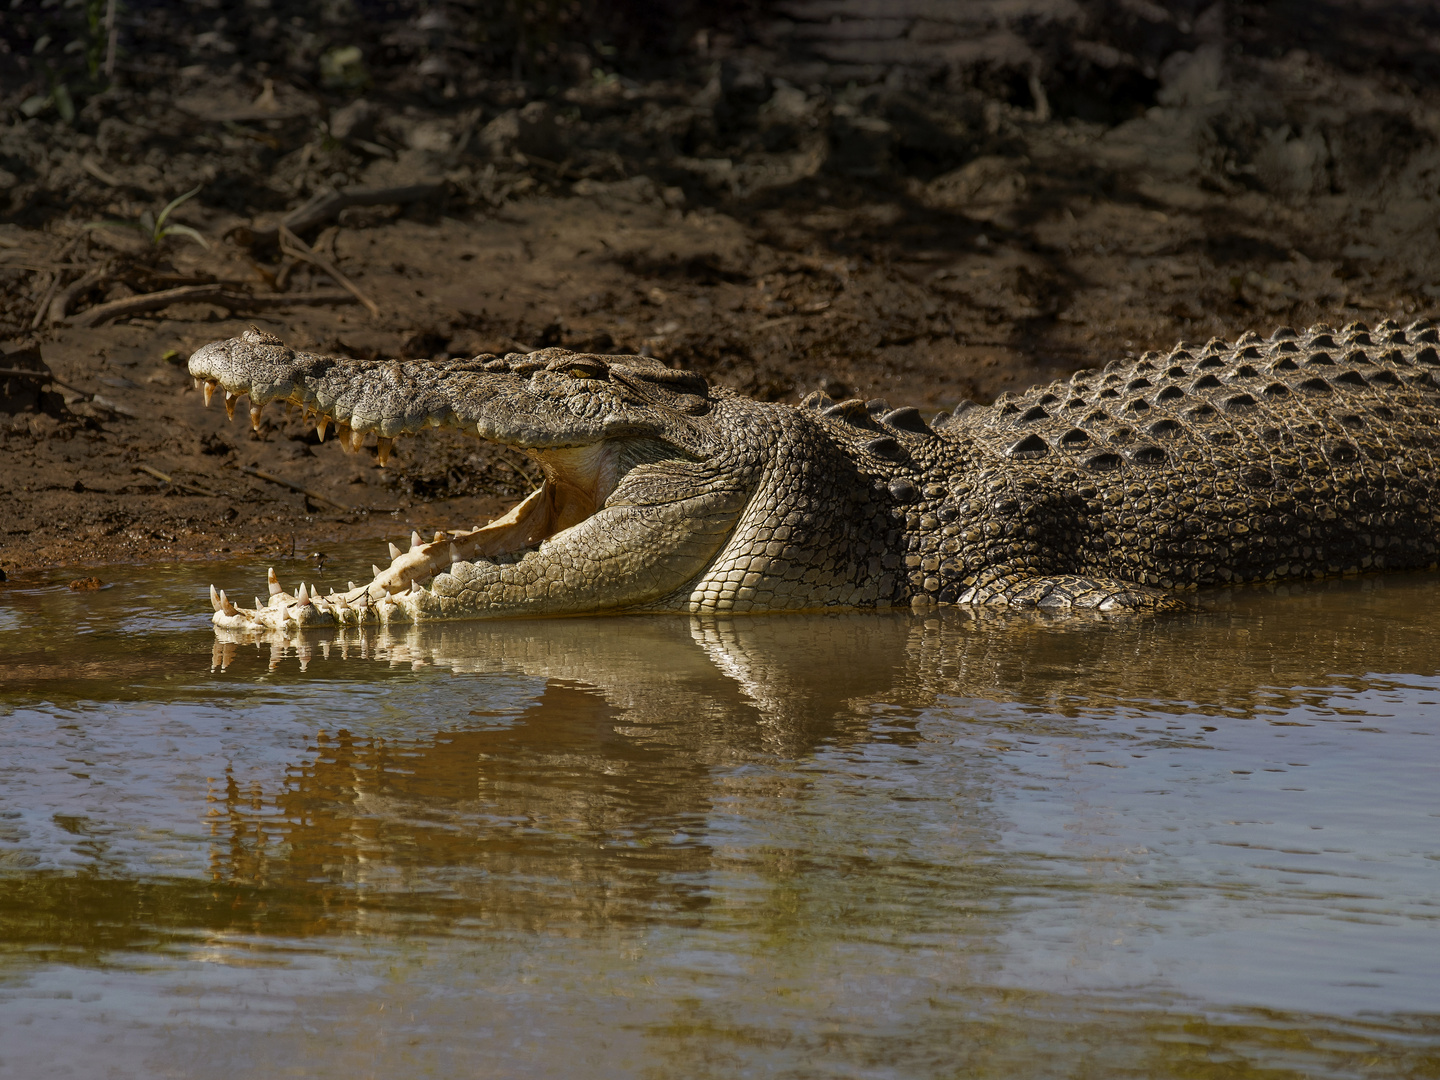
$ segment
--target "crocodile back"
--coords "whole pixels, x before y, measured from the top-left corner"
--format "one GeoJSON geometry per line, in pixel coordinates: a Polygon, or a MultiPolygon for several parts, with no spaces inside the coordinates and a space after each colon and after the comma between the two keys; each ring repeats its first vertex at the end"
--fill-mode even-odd
{"type": "Polygon", "coordinates": [[[1232,343],[1217,339],[1123,362],[968,409],[934,425],[947,449],[928,455],[952,463],[944,496],[912,506],[912,588],[942,601],[986,581],[1022,573],[1108,574],[1166,589],[1433,566],[1437,559],[1440,407],[1440,335],[1425,323],[1404,329],[1386,322],[1373,331],[1363,325],[1277,330],[1267,341],[1249,333],[1232,343]]]}

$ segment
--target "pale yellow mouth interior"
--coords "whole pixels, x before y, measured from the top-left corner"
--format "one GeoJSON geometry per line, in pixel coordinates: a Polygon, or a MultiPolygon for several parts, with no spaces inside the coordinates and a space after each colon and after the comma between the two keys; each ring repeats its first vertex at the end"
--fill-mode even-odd
{"type": "Polygon", "coordinates": [[[376,600],[407,590],[413,582],[427,580],[456,562],[489,559],[532,548],[591,517],[619,483],[617,455],[611,443],[603,442],[587,446],[529,451],[541,466],[544,478],[541,486],[505,514],[474,530],[437,534],[433,543],[422,543],[417,533],[408,552],[392,547],[392,562],[388,568],[377,568],[374,579],[343,594],[346,601],[376,600]]]}

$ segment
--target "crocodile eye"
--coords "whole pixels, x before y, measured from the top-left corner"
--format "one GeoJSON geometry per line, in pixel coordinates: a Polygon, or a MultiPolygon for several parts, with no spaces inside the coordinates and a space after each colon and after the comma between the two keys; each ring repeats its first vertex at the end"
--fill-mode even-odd
{"type": "Polygon", "coordinates": [[[572,377],[579,379],[595,379],[600,377],[599,373],[592,369],[583,367],[573,367],[568,369],[566,373],[572,377]]]}

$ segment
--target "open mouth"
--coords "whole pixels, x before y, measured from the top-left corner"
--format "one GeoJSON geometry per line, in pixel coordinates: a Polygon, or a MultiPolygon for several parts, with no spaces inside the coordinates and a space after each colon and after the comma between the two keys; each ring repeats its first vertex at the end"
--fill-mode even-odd
{"type": "MultiPolygon", "coordinates": [[[[539,487],[502,515],[474,529],[438,531],[430,542],[413,532],[408,550],[389,544],[390,565],[372,567],[372,580],[322,597],[303,583],[293,595],[280,584],[272,568],[268,575],[269,600],[255,599],[255,608],[242,608],[212,586],[211,595],[217,623],[235,628],[274,628],[339,623],[361,623],[392,613],[401,597],[420,595],[435,577],[462,562],[506,562],[540,551],[546,542],[581,525],[599,511],[627,473],[637,465],[685,457],[679,451],[652,437],[609,438],[588,445],[535,447],[513,442],[502,443],[523,451],[539,464],[544,478],[539,487]]],[[[357,452],[373,433],[382,466],[388,458],[395,439],[351,417],[315,412],[288,400],[281,404],[302,410],[305,422],[314,424],[322,439],[330,427],[347,452],[357,452]]],[[[438,418],[425,426],[454,428],[476,438],[475,429],[438,418]]],[[[196,379],[208,406],[218,386],[217,381],[196,379]]],[[[245,395],[225,391],[224,404],[232,419],[236,405],[245,395]]],[[[258,428],[264,404],[250,407],[251,423],[258,428]]]]}

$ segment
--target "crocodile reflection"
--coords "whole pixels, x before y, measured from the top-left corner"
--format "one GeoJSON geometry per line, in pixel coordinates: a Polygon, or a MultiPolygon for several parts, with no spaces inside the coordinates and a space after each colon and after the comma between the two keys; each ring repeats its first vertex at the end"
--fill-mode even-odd
{"type": "MultiPolygon", "coordinates": [[[[865,704],[893,684],[913,622],[900,618],[837,616],[822,619],[692,622],[640,618],[465,624],[410,628],[399,634],[263,641],[272,671],[304,665],[308,678],[320,676],[324,665],[377,662],[402,669],[434,665],[464,676],[525,676],[541,680],[529,704],[506,715],[472,712],[469,724],[414,716],[407,731],[362,735],[359,726],[322,732],[277,791],[224,776],[212,797],[212,873],[221,882],[269,886],[330,883],[347,887],[332,900],[341,907],[390,904],[399,891],[440,895],[427,918],[447,907],[527,926],[543,921],[682,918],[702,900],[712,857],[708,832],[719,772],[747,761],[802,758],[822,745],[865,737],[865,704]],[[863,665],[836,659],[870,657],[863,665]]],[[[215,666],[238,672],[250,658],[239,641],[216,644],[215,666]]]]}
{"type": "MultiPolygon", "coordinates": [[[[282,786],[268,792],[230,780],[217,790],[213,824],[214,875],[231,883],[344,885],[339,905],[369,907],[379,895],[418,890],[516,921],[678,917],[703,904],[717,809],[763,798],[743,785],[747,761],[789,761],[881,737],[893,743],[924,743],[926,710],[938,706],[962,715],[976,699],[1019,705],[984,722],[1034,731],[1074,731],[1092,718],[1127,710],[1248,717],[1309,707],[1329,712],[1338,690],[1376,686],[1375,672],[1434,672],[1440,635],[1423,616],[1433,604],[1433,582],[1367,579],[1240,599],[1232,609],[1160,619],[1081,622],[1019,615],[927,618],[872,613],[683,621],[640,617],[406,627],[396,632],[260,640],[258,658],[239,640],[216,644],[215,664],[234,675],[269,666],[269,679],[311,679],[353,664],[438,668],[460,675],[535,679],[530,701],[504,715],[477,710],[466,723],[410,714],[401,733],[363,734],[359,725],[322,732],[282,786]]],[[[961,777],[969,820],[955,823],[982,846],[1002,828],[987,809],[994,776],[982,762],[961,777]]],[[[799,813],[806,800],[802,773],[779,779],[771,768],[768,783],[799,813]]]]}

